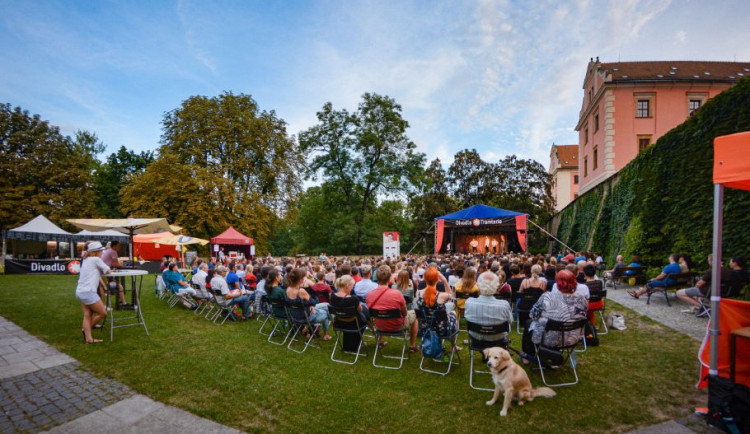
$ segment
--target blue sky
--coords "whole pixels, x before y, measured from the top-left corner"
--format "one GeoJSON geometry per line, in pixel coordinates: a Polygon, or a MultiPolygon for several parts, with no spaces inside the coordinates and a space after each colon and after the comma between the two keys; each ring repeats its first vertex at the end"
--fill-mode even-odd
{"type": "Polygon", "coordinates": [[[644,60],[697,60],[750,61],[750,3],[746,1],[591,0],[569,1],[230,1],[0,1],[0,46],[4,59],[0,82],[0,100],[36,113],[70,135],[79,128],[95,132],[112,152],[121,145],[138,151],[158,147],[162,116],[192,95],[216,96],[225,90],[253,95],[263,109],[272,110],[288,122],[290,135],[314,125],[316,112],[329,100],[337,108],[355,109],[363,92],[375,92],[395,97],[411,127],[407,133],[430,159],[439,157],[447,164],[458,150],[475,147],[486,159],[497,160],[512,153],[548,164],[550,144],[576,143],[574,128],[583,95],[581,87],[588,58],[599,56],[603,62],[644,60]]]}

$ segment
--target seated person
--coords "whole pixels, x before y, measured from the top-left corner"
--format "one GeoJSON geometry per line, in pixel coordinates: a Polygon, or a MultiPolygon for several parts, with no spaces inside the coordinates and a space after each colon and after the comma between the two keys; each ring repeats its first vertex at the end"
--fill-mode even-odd
{"type": "Polygon", "coordinates": [[[677,264],[678,258],[676,254],[671,254],[669,257],[669,264],[665,266],[660,274],[647,282],[646,286],[641,288],[636,291],[631,289],[627,291],[629,295],[637,299],[642,295],[652,291],[655,288],[663,288],[675,284],[675,282],[673,278],[666,276],[670,274],[678,274],[682,272],[678,263],[677,264]]]}
{"type": "Polygon", "coordinates": [[[267,300],[270,302],[279,302],[281,303],[272,307],[272,312],[275,317],[279,319],[286,319],[286,311],[284,304],[286,297],[285,291],[281,286],[281,275],[278,269],[274,267],[270,267],[265,281],[264,289],[267,294],[267,300]]]}
{"type": "Polygon", "coordinates": [[[412,302],[407,304],[406,326],[409,330],[410,340],[409,352],[414,352],[418,351],[416,344],[416,340],[418,333],[418,323],[416,319],[416,314],[414,310],[414,286],[408,270],[401,270],[398,275],[395,282],[390,288],[400,291],[404,297],[405,300],[410,299],[412,302]]]}
{"type": "Polygon", "coordinates": [[[580,260],[580,261],[575,262],[577,271],[576,272],[576,279],[577,283],[581,284],[585,283],[586,280],[584,272],[584,268],[587,264],[586,260],[580,260]]]}
{"type": "Polygon", "coordinates": [[[317,282],[310,287],[312,293],[311,295],[318,299],[319,302],[327,303],[330,302],[330,294],[333,292],[331,287],[326,283],[325,278],[325,274],[322,270],[317,273],[316,280],[317,278],[317,282]]]}
{"type": "Polygon", "coordinates": [[[510,300],[512,290],[510,286],[506,281],[506,273],[501,269],[496,273],[499,280],[499,287],[496,293],[495,298],[510,300]]]}
{"type": "MultiPolygon", "coordinates": [[[[510,305],[506,300],[501,300],[494,297],[500,284],[500,280],[496,273],[486,272],[481,274],[477,280],[477,284],[479,293],[479,297],[466,300],[465,309],[465,317],[467,321],[482,325],[497,325],[507,322],[512,323],[512,313],[510,305]]],[[[470,331],[471,338],[482,340],[497,341],[505,338],[508,333],[502,333],[495,335],[481,335],[470,331]]]]}
{"type": "MultiPolygon", "coordinates": [[[[375,327],[380,330],[390,332],[398,331],[406,328],[406,317],[408,313],[406,302],[402,293],[398,290],[391,289],[387,286],[391,275],[391,271],[389,265],[381,265],[377,272],[378,280],[376,289],[370,292],[367,297],[366,302],[369,309],[388,310],[399,309],[402,315],[401,318],[387,319],[382,319],[374,318],[375,327]]],[[[377,344],[382,347],[385,343],[381,340],[377,344]]],[[[438,273],[435,268],[435,273],[438,273]]]]}
{"type": "Polygon", "coordinates": [[[731,271],[730,281],[733,291],[732,296],[737,296],[743,287],[750,282],[750,278],[744,268],[745,260],[743,257],[738,256],[732,258],[729,263],[731,271]]]}
{"type": "Polygon", "coordinates": [[[197,291],[190,286],[188,282],[184,280],[184,276],[178,271],[178,265],[175,263],[170,263],[168,267],[163,274],[163,279],[166,286],[169,291],[176,294],[181,295],[187,294],[197,301],[201,301],[201,297],[198,297],[197,291]]]}
{"type": "Polygon", "coordinates": [[[419,309],[424,309],[427,320],[419,324],[423,332],[430,328],[443,338],[453,335],[454,339],[452,345],[456,347],[456,351],[461,349],[456,345],[455,340],[455,333],[458,327],[454,304],[451,300],[451,294],[447,292],[438,293],[436,286],[439,280],[437,268],[431,267],[425,272],[424,279],[427,285],[425,289],[418,291],[416,298],[416,307],[419,309]],[[428,319],[443,309],[446,313],[442,320],[433,322],[428,319]]]}
{"type": "MultiPolygon", "coordinates": [[[[704,274],[694,287],[678,290],[675,295],[681,300],[689,304],[692,307],[683,311],[684,313],[701,314],[702,305],[699,300],[699,298],[704,298],[709,296],[712,274],[712,254],[708,254],[707,260],[709,267],[708,271],[704,274]]],[[[731,270],[721,267],[720,266],[722,282],[728,283],[731,279],[731,270]]]]}
{"type": "MultiPolygon", "coordinates": [[[[355,283],[353,278],[349,275],[343,275],[334,281],[337,292],[330,294],[330,306],[337,308],[356,308],[360,330],[361,333],[366,329],[368,320],[364,306],[357,297],[352,295],[351,292],[355,283]]],[[[360,346],[361,336],[355,333],[344,333],[341,338],[344,351],[356,352],[360,346]]],[[[356,330],[357,323],[354,318],[334,318],[336,328],[351,330],[356,330]]]]}
{"type": "Polygon", "coordinates": [[[241,320],[246,320],[252,317],[252,313],[249,306],[250,302],[249,297],[245,295],[238,289],[230,289],[230,288],[226,281],[226,277],[229,271],[225,266],[217,266],[215,270],[209,270],[209,273],[214,272],[216,274],[208,274],[211,278],[210,283],[213,290],[219,289],[228,307],[239,305],[242,311],[242,315],[241,320]]]}
{"type": "Polygon", "coordinates": [[[560,332],[550,332],[545,334],[546,320],[551,320],[567,322],[577,321],[586,318],[588,307],[588,300],[580,295],[576,294],[578,284],[575,280],[575,275],[568,270],[562,270],[557,273],[555,286],[556,290],[545,292],[531,310],[528,324],[524,331],[522,343],[524,363],[528,364],[530,359],[534,359],[536,355],[535,343],[554,348],[576,344],[583,336],[581,329],[565,333],[565,342],[562,341],[562,336],[560,332]],[[544,342],[541,341],[544,334],[544,342]]]}
{"type": "MultiPolygon", "coordinates": [[[[641,260],[640,256],[633,256],[631,259],[631,263],[630,263],[626,266],[630,268],[638,267],[642,267],[641,260]]],[[[638,274],[638,272],[634,270],[627,270],[625,273],[626,276],[630,276],[638,274]]]]}
{"type": "MultiPolygon", "coordinates": [[[[469,267],[464,270],[463,277],[456,283],[455,288],[456,294],[461,293],[470,296],[475,296],[479,294],[479,290],[476,279],[476,272],[473,267],[469,267]]],[[[456,302],[456,309],[459,317],[463,316],[466,299],[457,297],[456,302]]]]}
{"type": "Polygon", "coordinates": [[[208,266],[206,263],[201,262],[198,266],[196,271],[192,277],[191,282],[196,285],[200,288],[200,297],[204,299],[210,299],[211,295],[207,288],[207,284],[210,280],[207,282],[206,278],[207,276],[207,272],[209,271],[208,266]]]}
{"type": "MultiPolygon", "coordinates": [[[[305,306],[309,309],[309,313],[308,318],[311,323],[316,323],[321,324],[324,332],[324,340],[327,341],[332,337],[328,334],[329,323],[328,303],[320,303],[313,305],[311,303],[311,298],[309,294],[302,286],[305,281],[307,271],[302,268],[295,268],[288,274],[287,278],[286,301],[289,303],[299,303],[305,306]]],[[[293,316],[299,312],[291,309],[290,313],[296,321],[303,321],[305,318],[293,316]]]]}
{"type": "Polygon", "coordinates": [[[367,295],[378,287],[378,284],[372,281],[372,268],[368,265],[362,266],[362,278],[355,285],[353,290],[355,294],[361,301],[366,302],[367,295]]]}
{"type": "MultiPolygon", "coordinates": [[[[596,266],[589,264],[584,267],[584,273],[586,278],[585,285],[588,287],[590,294],[599,294],[605,289],[602,281],[596,278],[596,266]]],[[[587,314],[589,321],[592,325],[595,323],[595,311],[604,308],[604,298],[598,301],[589,301],[587,314]]]]}
{"type": "Polygon", "coordinates": [[[693,267],[693,264],[688,254],[680,254],[678,257],[678,264],[681,270],[681,273],[686,273],[690,271],[693,267]]]}
{"type": "Polygon", "coordinates": [[[620,270],[628,266],[624,263],[624,259],[622,255],[617,255],[615,264],[611,270],[605,270],[604,273],[605,281],[609,280],[616,276],[620,276],[622,272],[617,270],[620,270]]]}

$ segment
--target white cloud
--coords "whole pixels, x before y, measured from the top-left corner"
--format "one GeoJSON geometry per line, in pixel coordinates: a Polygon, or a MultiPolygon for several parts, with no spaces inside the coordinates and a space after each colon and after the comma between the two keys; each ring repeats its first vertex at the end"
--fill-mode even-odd
{"type": "Polygon", "coordinates": [[[683,30],[680,30],[675,33],[675,37],[678,43],[683,43],[687,42],[687,31],[683,30]]]}

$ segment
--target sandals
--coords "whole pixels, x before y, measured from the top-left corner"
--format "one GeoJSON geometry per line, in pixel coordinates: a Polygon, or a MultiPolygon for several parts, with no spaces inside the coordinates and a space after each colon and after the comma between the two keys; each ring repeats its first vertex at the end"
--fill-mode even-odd
{"type": "Polygon", "coordinates": [[[382,349],[389,343],[385,341],[382,342],[378,342],[378,344],[377,344],[379,349],[382,349]]]}
{"type": "Polygon", "coordinates": [[[325,335],[323,339],[325,341],[329,341],[333,338],[329,335],[325,335]]]}
{"type": "Polygon", "coordinates": [[[415,353],[419,351],[419,348],[416,346],[409,346],[408,352],[411,354],[411,353],[415,353]]]}
{"type": "Polygon", "coordinates": [[[99,339],[94,339],[91,341],[85,341],[85,344],[94,344],[103,343],[103,340],[99,339]]]}
{"type": "Polygon", "coordinates": [[[639,295],[633,290],[631,289],[626,292],[630,295],[630,296],[636,299],[639,299],[639,295]]]}

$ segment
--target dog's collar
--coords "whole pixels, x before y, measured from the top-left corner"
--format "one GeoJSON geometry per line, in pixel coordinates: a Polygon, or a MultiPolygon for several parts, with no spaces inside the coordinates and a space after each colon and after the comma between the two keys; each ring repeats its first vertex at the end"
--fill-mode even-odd
{"type": "Polygon", "coordinates": [[[502,368],[502,369],[497,372],[497,374],[500,374],[509,367],[509,364],[506,364],[506,366],[502,368]]]}

